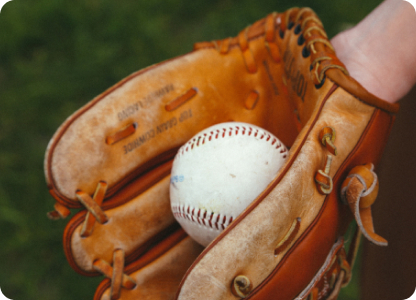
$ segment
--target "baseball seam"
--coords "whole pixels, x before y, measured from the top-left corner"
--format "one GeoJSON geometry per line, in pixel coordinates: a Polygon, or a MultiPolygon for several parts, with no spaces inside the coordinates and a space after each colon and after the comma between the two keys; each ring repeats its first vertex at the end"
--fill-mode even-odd
{"type": "MultiPolygon", "coordinates": [[[[229,137],[240,134],[244,136],[251,136],[269,142],[276,150],[280,149],[280,153],[284,159],[288,156],[288,151],[286,147],[282,146],[278,139],[266,132],[250,126],[232,126],[228,127],[213,130],[208,133],[203,133],[193,138],[180,148],[177,155],[177,158],[183,155],[191,150],[215,139],[229,137]]],[[[215,230],[223,230],[235,219],[231,216],[228,216],[221,214],[212,213],[204,209],[191,207],[190,205],[184,204],[175,204],[171,206],[173,214],[177,219],[181,218],[215,230]]]]}
{"type": "Polygon", "coordinates": [[[216,230],[223,230],[232,222],[234,218],[232,216],[228,216],[220,214],[213,213],[206,210],[192,207],[188,205],[172,205],[172,210],[173,214],[176,218],[180,218],[188,220],[192,222],[196,222],[202,226],[209,227],[216,230]]]}
{"type": "Polygon", "coordinates": [[[208,133],[204,133],[195,137],[188,142],[180,148],[178,152],[178,156],[180,156],[187,152],[191,150],[196,146],[197,147],[211,141],[211,140],[220,138],[224,138],[227,136],[237,135],[241,132],[242,135],[257,137],[261,140],[265,139],[267,141],[273,146],[275,146],[275,149],[280,149],[280,153],[282,154],[283,158],[286,158],[288,153],[286,147],[282,147],[282,144],[275,138],[266,132],[260,130],[249,126],[235,126],[231,127],[213,130],[208,133]]]}

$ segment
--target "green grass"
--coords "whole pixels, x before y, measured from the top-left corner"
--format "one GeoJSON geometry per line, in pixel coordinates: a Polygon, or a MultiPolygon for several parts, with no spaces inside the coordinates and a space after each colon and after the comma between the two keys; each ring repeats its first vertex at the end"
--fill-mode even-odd
{"type": "MultiPolygon", "coordinates": [[[[341,0],[334,1],[322,0],[308,1],[236,0],[184,1],[164,0],[14,0],[3,7],[0,17],[0,287],[5,295],[14,300],[39,299],[48,300],[91,299],[100,278],[85,278],[75,273],[66,262],[62,247],[62,234],[66,221],[52,222],[46,218],[46,212],[52,209],[53,199],[47,192],[43,170],[43,157],[48,141],[59,125],[73,112],[88,101],[129,74],[149,65],[190,51],[194,42],[235,36],[240,30],[273,11],[282,11],[293,6],[311,6],[321,18],[330,36],[359,21],[381,1],[341,0]]],[[[356,280],[343,294],[343,300],[358,298],[358,284],[356,280]]]]}

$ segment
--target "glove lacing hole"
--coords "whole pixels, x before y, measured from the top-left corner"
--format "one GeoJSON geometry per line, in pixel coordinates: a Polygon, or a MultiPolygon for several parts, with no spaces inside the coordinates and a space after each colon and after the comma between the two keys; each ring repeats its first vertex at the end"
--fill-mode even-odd
{"type": "Polygon", "coordinates": [[[315,86],[316,89],[319,89],[324,85],[326,76],[324,76],[320,84],[316,85],[315,86]]]}
{"type": "Polygon", "coordinates": [[[299,23],[295,28],[294,32],[296,35],[300,33],[301,31],[301,26],[299,23]]]}
{"type": "Polygon", "coordinates": [[[284,30],[283,32],[280,28],[279,31],[279,35],[282,40],[284,37],[284,30]]]}
{"type": "Polygon", "coordinates": [[[288,29],[291,30],[293,27],[294,26],[294,22],[290,21],[288,25],[288,29]]]}
{"type": "Polygon", "coordinates": [[[233,281],[231,286],[231,290],[235,297],[246,298],[250,293],[253,287],[251,281],[247,277],[243,275],[238,275],[240,276],[235,277],[233,281]]]}
{"type": "Polygon", "coordinates": [[[298,39],[297,42],[300,47],[303,43],[304,45],[305,40],[303,34],[301,34],[298,39]]]}
{"type": "Polygon", "coordinates": [[[302,55],[305,59],[306,58],[310,56],[310,52],[307,48],[306,45],[302,50],[302,55]]]}

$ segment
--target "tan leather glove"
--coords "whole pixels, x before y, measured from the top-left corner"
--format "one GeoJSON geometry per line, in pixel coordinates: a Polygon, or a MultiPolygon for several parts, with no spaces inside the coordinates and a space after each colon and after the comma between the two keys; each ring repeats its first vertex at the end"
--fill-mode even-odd
{"type": "Polygon", "coordinates": [[[211,42],[198,43],[191,53],[147,68],[131,75],[82,107],[64,122],[53,137],[46,152],[45,171],[49,190],[56,200],[55,211],[48,214],[52,218],[67,217],[72,209],[81,209],[69,222],[64,233],[64,248],[69,263],[78,273],[88,276],[103,275],[107,277],[98,288],[94,299],[235,299],[335,299],[341,286],[348,282],[353,259],[358,243],[353,243],[346,255],[343,236],[349,223],[355,218],[359,227],[355,241],[359,241],[360,231],[375,244],[386,245],[386,241],[374,232],[371,217],[371,206],[379,189],[375,168],[379,161],[398,108],[370,94],[350,76],[342,63],[337,58],[320,21],[312,10],[295,8],[282,13],[273,13],[240,32],[237,37],[211,42]],[[290,148],[288,160],[265,191],[205,249],[190,239],[174,221],[169,202],[169,177],[172,160],[178,148],[199,131],[214,124],[227,121],[240,121],[257,125],[271,132],[290,148]]]}

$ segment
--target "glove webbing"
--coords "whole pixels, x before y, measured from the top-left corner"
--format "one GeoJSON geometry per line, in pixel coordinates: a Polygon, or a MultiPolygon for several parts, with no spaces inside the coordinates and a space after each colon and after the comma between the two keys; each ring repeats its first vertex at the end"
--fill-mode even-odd
{"type": "Polygon", "coordinates": [[[305,57],[312,55],[311,71],[313,75],[313,80],[316,85],[321,84],[325,76],[325,71],[331,68],[336,68],[348,75],[346,68],[336,57],[334,49],[330,43],[321,22],[310,8],[304,8],[302,9],[294,8],[287,11],[283,15],[275,13],[270,14],[263,20],[261,20],[241,31],[236,38],[231,38],[210,42],[195,43],[194,50],[205,48],[215,48],[222,54],[227,54],[232,47],[239,46],[243,56],[248,72],[253,73],[257,72],[257,66],[249,46],[249,41],[261,35],[265,34],[265,46],[275,62],[280,62],[281,58],[280,52],[276,40],[276,30],[279,29],[279,36],[284,39],[284,30],[293,28],[294,24],[298,24],[295,29],[296,34],[301,33],[298,40],[298,44],[300,45],[306,42],[304,51],[303,52],[305,57]],[[327,47],[327,51],[319,51],[315,45],[319,43],[327,47]]]}

